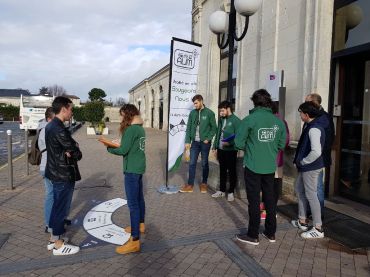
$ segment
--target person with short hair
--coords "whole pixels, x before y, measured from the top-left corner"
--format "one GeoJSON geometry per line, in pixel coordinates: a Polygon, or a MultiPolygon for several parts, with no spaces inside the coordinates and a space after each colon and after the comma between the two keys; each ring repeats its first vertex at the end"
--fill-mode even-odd
{"type": "Polygon", "coordinates": [[[202,174],[202,181],[200,185],[200,193],[207,193],[207,184],[209,172],[209,166],[208,161],[212,140],[216,132],[217,127],[214,112],[205,106],[203,102],[203,97],[197,93],[192,99],[195,108],[190,112],[187,124],[185,140],[185,146],[186,150],[190,150],[190,155],[189,174],[187,183],[181,187],[180,192],[193,192],[193,189],[196,171],[196,167],[199,154],[201,154],[202,174]]]}
{"type": "Polygon", "coordinates": [[[322,227],[321,210],[317,192],[318,186],[318,177],[324,166],[323,151],[325,140],[325,128],[327,128],[327,123],[321,115],[319,106],[313,102],[305,102],[300,105],[298,110],[300,114],[301,119],[305,124],[300,137],[295,155],[294,162],[298,171],[298,175],[296,181],[295,188],[298,200],[298,219],[291,221],[292,225],[304,231],[301,235],[302,238],[309,239],[324,238],[324,232],[322,227]],[[313,221],[313,227],[309,230],[308,223],[307,210],[308,204],[311,209],[313,221]]]}
{"type": "Polygon", "coordinates": [[[55,114],[52,107],[48,107],[45,112],[45,118],[39,122],[37,132],[39,132],[38,142],[38,147],[41,153],[41,161],[39,166],[40,174],[44,180],[45,193],[44,206],[44,211],[45,233],[50,232],[51,234],[51,229],[49,229],[49,223],[51,211],[53,204],[53,186],[50,180],[45,177],[45,170],[47,159],[47,155],[45,139],[45,128],[50,121],[54,118],[55,114]]]}
{"type": "Polygon", "coordinates": [[[262,195],[265,202],[266,213],[265,230],[262,235],[271,242],[275,242],[276,224],[276,205],[274,193],[274,175],[276,168],[276,160],[278,151],[285,147],[286,139],[286,129],[283,122],[273,114],[271,109],[272,103],[270,94],[264,89],[259,89],[253,93],[251,98],[255,108],[251,110],[249,115],[243,119],[235,137],[235,145],[237,149],[244,151],[244,159],[243,163],[244,171],[244,176],[248,202],[249,224],[247,234],[240,234],[236,236],[239,241],[253,245],[259,245],[260,207],[260,193],[262,189],[262,195]]]}
{"type": "Polygon", "coordinates": [[[124,244],[122,246],[116,247],[116,253],[121,254],[125,254],[139,252],[141,247],[140,242],[140,233],[145,233],[145,225],[144,221],[145,217],[145,204],[143,188],[143,175],[145,172],[146,167],[145,144],[146,137],[144,128],[142,127],[143,121],[140,116],[140,111],[132,104],[126,104],[121,107],[120,112],[122,119],[120,126],[121,139],[120,146],[116,148],[107,147],[107,151],[112,154],[122,156],[123,160],[124,185],[126,194],[128,207],[130,212],[130,218],[131,226],[126,227],[125,231],[131,234],[130,239],[124,244]]]}
{"type": "Polygon", "coordinates": [[[220,117],[218,124],[218,127],[215,140],[213,146],[213,151],[217,158],[219,162],[220,182],[220,190],[217,191],[211,196],[215,198],[224,197],[226,192],[226,188],[227,176],[229,176],[229,180],[230,186],[228,190],[227,197],[227,201],[234,201],[234,192],[237,181],[237,172],[236,168],[237,158],[237,153],[238,151],[235,147],[234,139],[236,132],[240,125],[241,120],[231,111],[231,103],[228,101],[223,101],[218,105],[220,117]]]}
{"type": "Polygon", "coordinates": [[[47,157],[47,161],[45,171],[45,177],[49,179],[53,186],[53,199],[54,201],[50,216],[49,225],[52,229],[52,232],[47,249],[52,250],[54,255],[69,255],[79,253],[79,247],[66,243],[66,240],[61,237],[65,232],[64,224],[65,214],[67,208],[70,202],[70,198],[75,186],[75,182],[81,180],[81,176],[78,167],[77,161],[82,160],[82,154],[76,141],[72,138],[71,134],[65,127],[64,123],[70,120],[73,114],[72,109],[73,105],[71,100],[63,96],[59,96],[54,99],[52,105],[55,116],[45,128],[45,132],[47,157]]]}
{"type": "Polygon", "coordinates": [[[328,126],[328,127],[324,129],[325,133],[325,141],[322,154],[323,155],[324,167],[321,171],[318,178],[318,189],[317,187],[319,202],[320,202],[322,217],[323,217],[324,208],[325,190],[325,176],[329,171],[330,167],[332,163],[331,152],[332,147],[335,137],[335,129],[334,125],[333,118],[329,113],[327,113],[321,105],[322,99],[320,95],[316,93],[311,93],[306,96],[305,101],[307,102],[311,101],[316,104],[319,108],[321,120],[324,124],[328,126]]]}

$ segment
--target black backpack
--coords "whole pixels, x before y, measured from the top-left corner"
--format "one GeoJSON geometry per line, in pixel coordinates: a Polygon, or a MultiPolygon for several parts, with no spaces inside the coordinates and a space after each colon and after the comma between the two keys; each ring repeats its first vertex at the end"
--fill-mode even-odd
{"type": "Polygon", "coordinates": [[[38,143],[39,134],[41,130],[42,129],[38,130],[35,136],[32,140],[31,144],[31,148],[28,154],[28,162],[32,165],[40,165],[42,156],[42,153],[46,151],[46,149],[45,149],[42,151],[39,150],[38,143]]]}

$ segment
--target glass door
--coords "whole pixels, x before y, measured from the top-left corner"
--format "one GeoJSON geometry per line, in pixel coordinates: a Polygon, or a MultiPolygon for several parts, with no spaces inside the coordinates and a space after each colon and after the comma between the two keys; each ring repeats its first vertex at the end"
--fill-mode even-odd
{"type": "Polygon", "coordinates": [[[343,81],[342,110],[342,114],[340,156],[340,167],[338,188],[341,195],[350,199],[370,205],[370,52],[366,52],[345,58],[341,61],[344,69],[343,81]]]}

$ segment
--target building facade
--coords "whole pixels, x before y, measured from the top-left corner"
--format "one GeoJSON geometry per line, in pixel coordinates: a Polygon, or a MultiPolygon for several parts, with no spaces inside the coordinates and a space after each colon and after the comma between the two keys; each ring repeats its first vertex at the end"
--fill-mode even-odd
{"type": "Polygon", "coordinates": [[[144,127],[148,127],[166,130],[168,125],[168,100],[169,78],[169,65],[166,65],[152,75],[140,82],[136,86],[129,90],[129,103],[135,104],[141,112],[144,123],[144,127]]]}
{"type": "MultiPolygon", "coordinates": [[[[233,85],[233,100],[236,114],[242,118],[247,115],[252,107],[251,96],[256,89],[266,87],[270,74],[284,72],[284,80],[283,85],[286,89],[285,96],[280,99],[283,103],[283,113],[290,129],[292,143],[286,152],[285,177],[285,191],[292,192],[296,171],[292,161],[296,145],[300,135],[302,125],[297,108],[304,100],[306,95],[313,92],[321,95],[323,108],[333,115],[336,132],[336,137],[332,153],[334,161],[327,178],[326,191],[327,197],[340,196],[370,205],[370,45],[370,33],[367,28],[370,24],[370,0],[263,0],[258,12],[250,17],[248,32],[243,40],[237,42],[234,48],[234,61],[232,81],[233,85]]],[[[214,11],[222,9],[226,11],[230,8],[230,0],[193,0],[192,19],[192,41],[202,44],[198,84],[198,92],[204,96],[206,105],[216,112],[218,103],[226,98],[226,88],[228,80],[228,48],[220,50],[217,43],[217,36],[209,30],[209,17],[214,11]]],[[[153,81],[144,80],[130,92],[130,102],[136,102],[138,98],[145,102],[144,114],[147,119],[146,126],[156,128],[155,117],[151,117],[153,81]],[[135,98],[133,91],[138,93],[135,98]],[[154,124],[149,124],[154,119],[154,124]]],[[[237,33],[241,33],[244,27],[244,17],[237,15],[237,33]]],[[[167,82],[159,84],[166,89],[164,94],[167,100],[168,78],[161,79],[167,82]]],[[[164,70],[161,74],[168,76],[164,70]]],[[[164,99],[164,106],[168,102],[164,99]]]]}
{"type": "Polygon", "coordinates": [[[18,89],[0,89],[0,105],[10,105],[18,107],[20,106],[20,96],[22,95],[29,96],[31,95],[29,91],[28,90],[18,89]]]}

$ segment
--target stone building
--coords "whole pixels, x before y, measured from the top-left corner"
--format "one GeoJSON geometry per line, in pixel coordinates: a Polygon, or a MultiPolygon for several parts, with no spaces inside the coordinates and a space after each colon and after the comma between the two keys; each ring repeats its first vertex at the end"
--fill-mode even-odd
{"type": "Polygon", "coordinates": [[[169,65],[167,65],[162,68],[149,77],[145,79],[129,90],[129,103],[132,103],[138,106],[143,118],[145,127],[148,127],[166,130],[168,125],[168,100],[169,78],[169,65]]]}
{"type": "MultiPolygon", "coordinates": [[[[253,105],[249,98],[256,89],[266,87],[267,78],[271,73],[284,71],[284,86],[286,90],[284,109],[285,117],[290,128],[292,144],[286,154],[285,177],[285,190],[292,191],[296,171],[291,162],[295,147],[301,131],[301,122],[297,109],[308,93],[315,92],[321,95],[323,108],[333,115],[336,129],[336,137],[332,152],[333,162],[326,186],[326,194],[330,197],[339,196],[370,205],[370,44],[370,0],[263,0],[258,12],[250,17],[248,32],[243,40],[237,42],[234,49],[233,86],[233,101],[235,105],[235,113],[240,117],[246,116],[253,105]]],[[[209,17],[216,10],[229,10],[231,0],[193,0],[192,19],[192,41],[202,44],[202,50],[198,83],[198,92],[204,96],[206,105],[216,112],[218,103],[226,98],[228,55],[228,48],[220,50],[217,43],[217,36],[209,30],[209,17]]],[[[168,66],[143,81],[130,91],[130,102],[141,100],[141,107],[146,119],[146,126],[157,128],[158,124],[156,114],[155,102],[160,85],[164,90],[163,106],[167,105],[168,77],[168,66]]],[[[244,17],[237,15],[237,33],[241,33],[244,27],[244,17]]]]}

